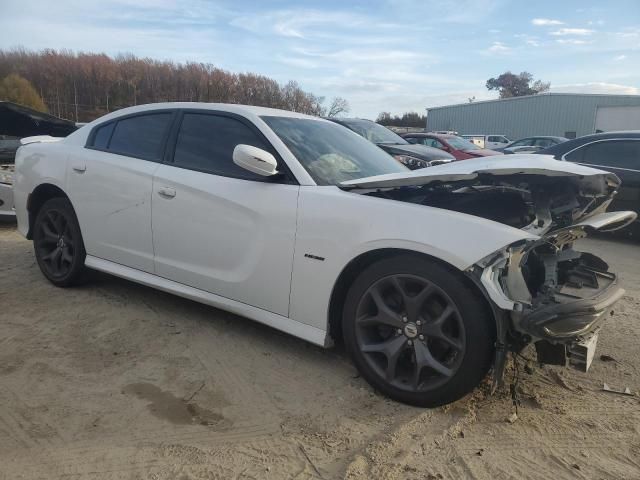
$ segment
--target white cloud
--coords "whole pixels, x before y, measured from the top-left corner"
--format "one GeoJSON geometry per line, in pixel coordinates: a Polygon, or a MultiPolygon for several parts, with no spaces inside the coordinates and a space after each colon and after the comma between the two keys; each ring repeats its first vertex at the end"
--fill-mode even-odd
{"type": "Polygon", "coordinates": [[[591,82],[587,83],[583,83],[560,85],[552,85],[550,90],[555,93],[581,93],[604,94],[618,94],[635,95],[640,94],[640,88],[632,86],[601,82],[591,82]]]}
{"type": "Polygon", "coordinates": [[[532,19],[531,23],[536,26],[553,26],[562,25],[565,23],[564,22],[554,19],[539,18],[536,18],[532,19]]]}
{"type": "Polygon", "coordinates": [[[616,56],[612,59],[615,61],[622,61],[626,59],[627,57],[627,56],[623,54],[621,55],[616,56]]]}
{"type": "Polygon", "coordinates": [[[572,35],[583,36],[587,36],[593,34],[594,30],[590,29],[580,28],[561,28],[561,29],[551,32],[551,35],[558,36],[568,36],[572,35]]]}
{"type": "Polygon", "coordinates": [[[492,54],[497,54],[501,55],[510,53],[511,52],[511,48],[503,43],[501,42],[495,41],[487,50],[486,48],[485,53],[492,54]]]}
{"type": "Polygon", "coordinates": [[[526,44],[533,47],[539,47],[540,45],[541,44],[537,41],[532,39],[528,39],[527,41],[526,39],[526,44]]]}
{"type": "Polygon", "coordinates": [[[579,45],[584,45],[592,43],[593,42],[589,41],[578,39],[557,39],[556,42],[560,44],[579,45]]]}

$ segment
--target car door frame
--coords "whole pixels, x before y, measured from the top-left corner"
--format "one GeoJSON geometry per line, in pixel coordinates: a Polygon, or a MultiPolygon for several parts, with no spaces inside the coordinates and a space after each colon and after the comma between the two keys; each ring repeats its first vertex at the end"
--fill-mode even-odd
{"type": "MultiPolygon", "coordinates": [[[[273,143],[257,125],[249,118],[236,113],[223,110],[196,108],[178,108],[178,115],[170,133],[162,164],[167,166],[221,178],[243,181],[270,184],[277,184],[300,188],[301,183],[293,173],[286,161],[273,143]],[[213,116],[228,118],[238,121],[251,130],[263,142],[267,149],[276,159],[280,174],[276,177],[260,177],[256,175],[250,177],[227,174],[219,174],[207,169],[176,165],[174,161],[180,131],[185,114],[193,114],[213,116]]],[[[278,311],[255,304],[240,298],[236,298],[222,292],[200,286],[196,286],[185,280],[181,280],[162,273],[167,268],[168,264],[161,268],[159,263],[155,264],[158,275],[169,280],[202,290],[212,294],[280,315],[287,316],[289,309],[290,293],[296,240],[297,210],[297,199],[293,219],[293,235],[288,278],[287,301],[286,312],[278,311]]],[[[152,204],[155,200],[156,184],[156,176],[160,173],[159,169],[154,176],[153,195],[152,204]]],[[[152,224],[154,239],[154,246],[159,246],[154,236],[158,233],[153,226],[153,218],[152,224]]],[[[157,256],[162,252],[155,251],[154,256],[158,262],[157,256]]],[[[152,218],[156,214],[152,213],[152,218]]]]}
{"type": "MultiPolygon", "coordinates": [[[[174,157],[177,144],[177,140],[181,125],[185,114],[190,113],[206,115],[212,115],[230,118],[241,122],[259,136],[270,149],[266,151],[275,156],[279,169],[279,173],[278,177],[284,176],[287,182],[275,182],[273,177],[251,178],[250,181],[255,181],[269,183],[282,183],[300,185],[300,183],[279,151],[267,137],[261,129],[257,127],[255,123],[246,117],[236,113],[223,110],[198,108],[197,107],[191,108],[177,108],[174,122],[168,136],[162,163],[169,165],[174,165],[174,157]]],[[[208,174],[212,174],[209,170],[180,166],[179,168],[202,172],[208,174]]],[[[224,175],[230,178],[236,178],[246,180],[247,178],[238,176],[228,175],[224,175]]]]}

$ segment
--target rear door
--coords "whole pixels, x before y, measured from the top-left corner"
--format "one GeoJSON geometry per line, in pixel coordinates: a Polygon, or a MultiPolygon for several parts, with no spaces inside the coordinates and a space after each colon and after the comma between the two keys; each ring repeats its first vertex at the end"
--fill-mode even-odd
{"type": "Polygon", "coordinates": [[[151,201],[153,174],[161,161],[174,114],[172,111],[154,111],[125,117],[97,126],[90,135],[86,146],[69,155],[69,192],[80,224],[87,254],[150,273],[154,271],[151,226],[151,201]]]}
{"type": "Polygon", "coordinates": [[[610,210],[627,210],[640,211],[640,139],[608,139],[586,144],[570,152],[563,157],[566,160],[583,164],[615,173],[622,181],[622,185],[612,204],[610,210]]]}
{"type": "Polygon", "coordinates": [[[237,144],[247,144],[267,150],[278,158],[278,170],[285,171],[286,167],[275,150],[257,128],[244,118],[222,112],[200,111],[184,111],[173,135],[174,154],[168,163],[161,165],[155,173],[153,184],[152,216],[156,274],[171,280],[282,315],[288,315],[291,273],[296,227],[296,217],[299,186],[286,173],[278,178],[258,176],[233,164],[232,153],[237,144]]]}

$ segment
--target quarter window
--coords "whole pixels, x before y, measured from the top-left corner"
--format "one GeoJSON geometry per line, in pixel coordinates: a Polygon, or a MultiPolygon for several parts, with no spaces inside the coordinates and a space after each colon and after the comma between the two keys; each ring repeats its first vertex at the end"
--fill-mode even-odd
{"type": "Polygon", "coordinates": [[[107,124],[99,127],[98,127],[94,136],[93,141],[93,147],[100,149],[107,149],[108,145],[110,139],[115,126],[115,122],[111,122],[107,124]]]}
{"type": "Polygon", "coordinates": [[[615,168],[623,168],[640,170],[640,141],[626,140],[612,140],[608,141],[602,141],[589,144],[567,155],[567,160],[588,164],[604,166],[615,168]]]}
{"type": "Polygon", "coordinates": [[[185,113],[179,130],[174,157],[175,166],[197,170],[218,175],[254,180],[265,180],[262,176],[252,173],[236,165],[233,161],[233,149],[240,144],[251,145],[268,151],[272,150],[266,144],[256,133],[241,121],[228,117],[208,114],[192,113],[185,113]]]}
{"type": "Polygon", "coordinates": [[[167,131],[172,117],[172,113],[171,112],[143,115],[138,115],[118,121],[108,146],[108,150],[120,154],[155,161],[161,160],[164,140],[167,131]]]}

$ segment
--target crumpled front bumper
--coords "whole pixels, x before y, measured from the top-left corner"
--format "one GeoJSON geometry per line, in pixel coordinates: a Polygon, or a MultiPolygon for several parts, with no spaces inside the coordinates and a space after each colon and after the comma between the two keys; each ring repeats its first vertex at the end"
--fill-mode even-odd
{"type": "Polygon", "coordinates": [[[574,241],[584,237],[596,230],[609,230],[622,227],[635,220],[635,212],[610,212],[599,214],[570,227],[554,231],[536,240],[520,241],[484,259],[475,265],[473,271],[492,303],[494,309],[502,316],[504,336],[497,340],[507,349],[517,351],[529,343],[535,343],[539,361],[564,366],[567,362],[580,369],[586,371],[593,356],[599,330],[603,320],[613,313],[613,306],[626,293],[619,283],[617,275],[609,271],[609,266],[600,258],[590,253],[580,252],[573,249],[574,241]]]}
{"type": "Polygon", "coordinates": [[[573,293],[565,292],[565,287],[550,295],[549,301],[535,308],[519,319],[519,323],[529,333],[533,336],[559,342],[576,340],[597,328],[606,316],[613,313],[612,306],[624,295],[625,290],[619,286],[616,274],[608,272],[597,272],[598,280],[605,282],[598,284],[598,289],[594,294],[585,293],[581,295],[577,292],[573,293]]]}

